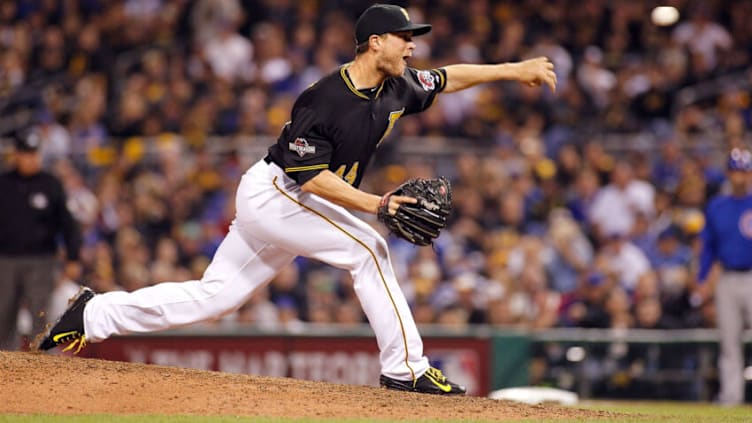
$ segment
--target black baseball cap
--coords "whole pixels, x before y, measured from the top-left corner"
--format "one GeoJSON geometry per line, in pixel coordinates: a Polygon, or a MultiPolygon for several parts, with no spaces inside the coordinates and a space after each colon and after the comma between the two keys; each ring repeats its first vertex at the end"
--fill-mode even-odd
{"type": "Polygon", "coordinates": [[[36,152],[41,146],[42,141],[39,135],[33,131],[29,133],[25,133],[19,134],[15,136],[14,144],[17,151],[28,152],[36,152]]]}
{"type": "Polygon", "coordinates": [[[387,33],[407,31],[411,31],[416,36],[428,33],[433,27],[429,24],[416,24],[411,22],[407,11],[403,8],[396,5],[380,4],[374,4],[365,10],[358,19],[355,26],[356,38],[356,44],[359,45],[367,41],[371,35],[381,35],[387,33]]]}

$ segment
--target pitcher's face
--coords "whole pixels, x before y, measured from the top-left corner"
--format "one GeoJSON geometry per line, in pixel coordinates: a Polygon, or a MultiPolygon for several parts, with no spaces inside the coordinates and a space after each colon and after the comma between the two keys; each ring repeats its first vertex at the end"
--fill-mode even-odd
{"type": "Polygon", "coordinates": [[[405,32],[389,33],[382,37],[382,47],[377,58],[377,67],[380,72],[389,77],[396,77],[400,76],[404,73],[407,66],[407,60],[411,57],[416,45],[412,40],[412,31],[403,31],[405,32]]]}

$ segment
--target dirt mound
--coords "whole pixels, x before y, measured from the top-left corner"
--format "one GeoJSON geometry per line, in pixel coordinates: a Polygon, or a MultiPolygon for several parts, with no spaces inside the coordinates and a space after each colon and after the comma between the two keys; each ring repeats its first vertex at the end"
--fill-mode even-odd
{"type": "Polygon", "coordinates": [[[609,413],[551,406],[533,406],[475,397],[444,397],[389,391],[373,387],[353,386],[280,378],[261,377],[169,367],[30,353],[0,351],[0,413],[92,414],[97,413],[128,414],[157,414],[263,416],[268,417],[353,418],[421,420],[425,419],[488,420],[560,418],[574,419],[608,417],[609,413]]]}

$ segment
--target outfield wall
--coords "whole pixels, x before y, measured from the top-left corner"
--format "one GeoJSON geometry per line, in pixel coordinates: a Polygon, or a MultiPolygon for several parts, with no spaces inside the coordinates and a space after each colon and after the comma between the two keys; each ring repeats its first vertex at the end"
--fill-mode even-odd
{"type": "MultiPolygon", "coordinates": [[[[465,384],[472,395],[485,395],[496,389],[525,385],[552,386],[577,392],[582,398],[603,398],[711,400],[717,391],[716,359],[717,355],[717,334],[715,330],[677,330],[671,331],[562,329],[528,332],[498,329],[482,326],[466,331],[448,332],[446,328],[422,327],[426,353],[434,364],[459,383],[465,384]]],[[[369,326],[344,328],[309,325],[301,332],[264,331],[241,327],[205,326],[152,334],[116,337],[99,344],[89,344],[85,356],[112,360],[148,363],[236,373],[317,380],[346,384],[377,385],[379,371],[378,349],[369,326]]],[[[752,334],[746,333],[747,357],[751,357],[752,334]]],[[[747,376],[752,380],[752,366],[747,376]]]]}

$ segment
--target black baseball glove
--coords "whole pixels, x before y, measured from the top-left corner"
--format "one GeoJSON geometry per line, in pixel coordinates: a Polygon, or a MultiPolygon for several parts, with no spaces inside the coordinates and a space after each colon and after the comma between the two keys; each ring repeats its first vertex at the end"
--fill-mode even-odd
{"type": "Polygon", "coordinates": [[[405,182],[395,190],[386,194],[382,198],[378,212],[378,219],[385,224],[393,234],[417,245],[423,246],[431,244],[439,236],[440,230],[446,227],[448,216],[451,210],[452,195],[450,183],[445,177],[431,179],[412,179],[405,182]],[[413,197],[418,200],[416,204],[410,204],[404,203],[400,205],[395,215],[391,215],[388,210],[389,200],[392,195],[413,197]]]}

